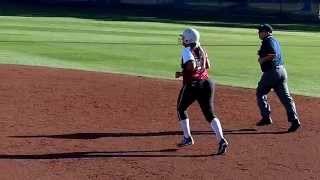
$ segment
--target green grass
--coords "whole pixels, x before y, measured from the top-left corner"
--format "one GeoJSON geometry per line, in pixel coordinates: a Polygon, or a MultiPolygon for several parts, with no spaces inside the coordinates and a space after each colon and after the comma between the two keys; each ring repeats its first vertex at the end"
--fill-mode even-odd
{"type": "MultiPolygon", "coordinates": [[[[20,17],[0,16],[0,64],[18,64],[31,65],[78,69],[97,71],[121,73],[173,79],[174,72],[179,69],[181,47],[178,43],[178,35],[188,24],[151,22],[95,20],[57,17],[20,17]]],[[[257,61],[256,53],[260,43],[255,29],[249,28],[221,27],[193,25],[200,31],[203,46],[207,49],[214,68],[210,73],[213,78],[220,84],[235,86],[255,88],[260,75],[260,71],[257,61]]],[[[293,93],[320,97],[320,86],[319,79],[320,75],[319,64],[320,33],[316,31],[304,32],[282,30],[274,33],[281,42],[289,77],[289,85],[293,93]]]]}

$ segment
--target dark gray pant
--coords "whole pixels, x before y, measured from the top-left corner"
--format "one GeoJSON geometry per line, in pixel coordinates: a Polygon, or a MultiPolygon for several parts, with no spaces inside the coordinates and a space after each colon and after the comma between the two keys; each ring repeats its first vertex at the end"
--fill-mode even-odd
{"type": "Polygon", "coordinates": [[[263,73],[257,87],[256,92],[257,103],[260,110],[261,116],[264,118],[269,118],[271,110],[270,106],[267,101],[267,94],[271,91],[269,90],[274,89],[275,92],[284,106],[286,110],[289,122],[298,121],[299,121],[294,101],[289,92],[288,86],[287,83],[287,79],[288,79],[286,70],[283,66],[279,66],[272,70],[263,73]]]}

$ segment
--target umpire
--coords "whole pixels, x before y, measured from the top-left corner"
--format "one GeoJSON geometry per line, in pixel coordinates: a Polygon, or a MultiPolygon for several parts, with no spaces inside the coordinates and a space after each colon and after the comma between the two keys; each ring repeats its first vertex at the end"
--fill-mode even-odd
{"type": "Polygon", "coordinates": [[[257,124],[257,126],[262,126],[272,124],[272,120],[270,116],[271,111],[270,106],[267,101],[267,94],[273,89],[286,109],[288,120],[291,125],[288,130],[288,132],[293,132],[300,128],[300,122],[297,113],[294,101],[289,92],[289,89],[287,83],[288,78],[286,70],[284,66],[284,61],[282,56],[279,42],[272,35],[273,28],[268,24],[263,24],[258,27],[258,31],[259,37],[262,41],[261,47],[258,51],[258,61],[263,72],[257,88],[256,93],[257,102],[262,118],[257,124]]]}

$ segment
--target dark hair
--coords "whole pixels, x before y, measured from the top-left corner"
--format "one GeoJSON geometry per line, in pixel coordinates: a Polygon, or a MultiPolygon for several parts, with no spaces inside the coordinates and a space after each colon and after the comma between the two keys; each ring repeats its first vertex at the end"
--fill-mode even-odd
{"type": "Polygon", "coordinates": [[[185,47],[188,47],[193,48],[197,46],[197,43],[190,43],[188,44],[184,44],[185,47]]]}
{"type": "Polygon", "coordinates": [[[258,28],[259,32],[267,32],[272,33],[273,29],[271,25],[267,24],[261,24],[261,26],[260,24],[258,28]]]}
{"type": "Polygon", "coordinates": [[[197,45],[197,43],[191,43],[188,45],[192,48],[196,47],[197,45]]]}

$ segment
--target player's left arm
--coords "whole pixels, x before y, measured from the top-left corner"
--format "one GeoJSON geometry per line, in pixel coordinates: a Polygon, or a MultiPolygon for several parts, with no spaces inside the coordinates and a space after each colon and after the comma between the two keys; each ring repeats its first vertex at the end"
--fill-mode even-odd
{"type": "Polygon", "coordinates": [[[206,57],[205,67],[206,69],[210,69],[211,66],[210,61],[208,57],[206,57]]]}
{"type": "Polygon", "coordinates": [[[206,69],[210,69],[211,65],[210,66],[210,61],[208,57],[208,55],[206,49],[201,47],[202,48],[200,48],[204,63],[203,61],[203,67],[201,68],[206,69]]]}

